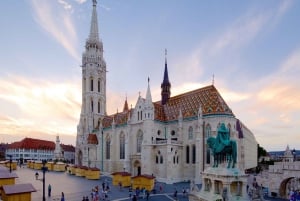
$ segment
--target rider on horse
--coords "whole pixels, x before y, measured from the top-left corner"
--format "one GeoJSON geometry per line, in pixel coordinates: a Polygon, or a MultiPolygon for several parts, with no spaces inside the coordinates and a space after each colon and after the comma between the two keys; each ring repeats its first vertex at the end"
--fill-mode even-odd
{"type": "Polygon", "coordinates": [[[216,138],[215,151],[217,153],[222,151],[225,147],[230,145],[230,139],[229,132],[224,123],[222,123],[218,129],[218,132],[216,138]]]}

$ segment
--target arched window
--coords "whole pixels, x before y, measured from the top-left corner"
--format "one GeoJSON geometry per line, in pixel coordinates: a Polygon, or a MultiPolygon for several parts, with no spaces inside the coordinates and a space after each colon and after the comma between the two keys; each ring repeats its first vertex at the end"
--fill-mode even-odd
{"type": "Polygon", "coordinates": [[[190,126],[188,132],[188,138],[189,140],[193,139],[193,130],[192,126],[190,126]]]}
{"type": "Polygon", "coordinates": [[[190,152],[189,145],[187,145],[186,148],[186,162],[187,164],[190,163],[190,152]]]}
{"type": "Polygon", "coordinates": [[[91,112],[95,111],[93,109],[93,100],[91,100],[91,112]]]}
{"type": "Polygon", "coordinates": [[[101,83],[99,78],[98,80],[98,92],[100,92],[101,87],[101,83]]]}
{"type": "Polygon", "coordinates": [[[110,137],[106,138],[106,159],[110,159],[110,138],[108,138],[110,137]]]}
{"type": "Polygon", "coordinates": [[[137,153],[141,153],[141,147],[143,138],[143,134],[141,130],[139,130],[137,137],[137,153]]]}
{"type": "Polygon", "coordinates": [[[206,139],[207,138],[211,136],[211,128],[209,124],[207,126],[206,124],[205,134],[206,139]]]}
{"type": "Polygon", "coordinates": [[[160,163],[163,164],[163,157],[164,156],[160,155],[160,163]]]}
{"type": "Polygon", "coordinates": [[[100,101],[98,101],[98,113],[100,113],[100,101]]]}
{"type": "Polygon", "coordinates": [[[93,91],[93,78],[90,78],[90,91],[93,91]]]}
{"type": "Polygon", "coordinates": [[[192,163],[195,164],[196,162],[196,146],[194,145],[192,145],[192,163]]]}
{"type": "Polygon", "coordinates": [[[120,136],[120,159],[125,159],[125,137],[124,133],[121,133],[120,136]]]}

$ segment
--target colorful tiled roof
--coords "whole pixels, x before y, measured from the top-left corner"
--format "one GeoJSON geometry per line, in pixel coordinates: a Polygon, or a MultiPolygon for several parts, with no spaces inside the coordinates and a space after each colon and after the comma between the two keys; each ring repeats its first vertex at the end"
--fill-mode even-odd
{"type": "Polygon", "coordinates": [[[55,148],[55,143],[51,141],[42,140],[38,139],[28,138],[24,138],[24,139],[18,142],[15,142],[9,145],[8,148],[9,149],[31,149],[48,150],[54,150],[55,148]]]}
{"type": "MultiPolygon", "coordinates": [[[[183,118],[187,118],[196,117],[198,114],[199,106],[201,106],[203,116],[212,115],[225,115],[234,116],[231,110],[217,90],[214,85],[204,87],[185,93],[172,97],[168,101],[165,105],[161,105],[161,101],[154,102],[154,112],[155,110],[154,118],[155,120],[163,122],[178,120],[180,110],[181,110],[183,118]]],[[[131,117],[131,110],[118,113],[109,116],[105,116],[102,122],[104,128],[111,127],[113,120],[114,120],[116,125],[126,124],[130,115],[131,117]]]]}
{"type": "Polygon", "coordinates": [[[223,114],[230,115],[234,116],[231,110],[221,96],[217,90],[213,85],[201,88],[179,95],[170,98],[166,104],[162,106],[159,101],[155,103],[155,119],[161,121],[168,121],[177,120],[179,115],[179,111],[181,110],[183,118],[187,118],[197,116],[199,108],[201,105],[203,115],[214,115],[223,114]]]}
{"type": "Polygon", "coordinates": [[[128,111],[126,111],[119,113],[114,114],[109,116],[105,116],[103,119],[102,124],[104,128],[109,127],[113,126],[112,125],[112,123],[114,120],[116,125],[121,125],[126,124],[128,120],[128,116],[130,115],[131,111],[131,110],[128,111]]]}
{"type": "Polygon", "coordinates": [[[89,145],[90,144],[98,144],[98,140],[96,134],[89,134],[87,140],[89,145]]]}

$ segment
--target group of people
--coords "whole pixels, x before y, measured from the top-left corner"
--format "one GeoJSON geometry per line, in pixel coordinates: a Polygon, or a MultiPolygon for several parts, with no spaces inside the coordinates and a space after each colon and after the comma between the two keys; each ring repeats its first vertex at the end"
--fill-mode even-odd
{"type": "MultiPolygon", "coordinates": [[[[101,200],[106,201],[110,198],[108,198],[108,193],[110,190],[110,188],[108,182],[105,180],[106,181],[102,182],[102,189],[99,189],[99,186],[96,186],[92,189],[91,196],[92,201],[99,201],[101,200]]],[[[87,196],[82,200],[84,201],[88,201],[88,197],[87,196]]]]}
{"type": "Polygon", "coordinates": [[[150,194],[150,192],[146,189],[143,187],[142,189],[136,188],[134,193],[133,194],[133,190],[131,186],[129,188],[129,198],[132,198],[132,201],[136,201],[139,197],[142,197],[144,200],[146,197],[146,200],[149,200],[150,194]]]}
{"type": "Polygon", "coordinates": [[[291,190],[289,193],[289,201],[300,201],[300,191],[295,191],[291,190]]]}

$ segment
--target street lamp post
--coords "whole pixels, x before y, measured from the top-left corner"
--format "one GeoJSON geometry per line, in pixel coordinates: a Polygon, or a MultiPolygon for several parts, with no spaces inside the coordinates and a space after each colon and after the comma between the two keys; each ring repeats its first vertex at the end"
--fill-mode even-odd
{"type": "Polygon", "coordinates": [[[101,164],[101,170],[103,173],[103,162],[104,158],[102,157],[104,157],[103,150],[104,149],[103,146],[103,140],[104,142],[103,135],[103,127],[101,131],[102,137],[102,151],[101,155],[102,153],[101,164]]]}
{"type": "Polygon", "coordinates": [[[11,159],[9,160],[10,166],[10,174],[12,169],[12,167],[11,169],[12,159],[12,155],[8,155],[8,157],[11,159]]]}
{"type": "Polygon", "coordinates": [[[45,194],[45,172],[49,169],[44,165],[46,164],[46,160],[43,160],[43,167],[41,168],[43,172],[43,180],[42,178],[43,186],[43,201],[46,201],[45,194]]]}

